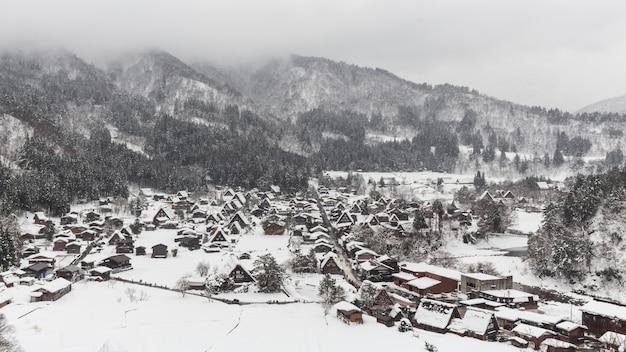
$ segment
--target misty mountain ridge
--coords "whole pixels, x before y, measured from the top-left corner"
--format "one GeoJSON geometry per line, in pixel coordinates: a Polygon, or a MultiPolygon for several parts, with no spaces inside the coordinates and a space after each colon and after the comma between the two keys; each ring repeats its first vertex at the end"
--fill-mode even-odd
{"type": "MultiPolygon", "coordinates": [[[[2,97],[0,110],[32,126],[35,136],[76,132],[88,138],[90,128],[104,124],[142,145],[162,114],[211,128],[230,129],[244,138],[252,133],[264,136],[284,150],[309,157],[330,152],[322,149],[327,140],[336,144],[333,148],[358,149],[361,142],[371,148],[390,142],[411,141],[412,137],[433,135],[434,129],[448,136],[438,136],[427,150],[420,149],[418,160],[385,166],[363,160],[360,167],[393,168],[437,167],[442,158],[447,158],[445,169],[449,171],[488,168],[496,173],[509,167],[512,160],[511,153],[519,153],[521,160],[539,165],[559,148],[556,135],[563,132],[567,140],[574,137],[593,142],[581,155],[603,158],[606,153],[619,147],[625,120],[622,116],[574,115],[557,110],[524,106],[483,95],[466,87],[410,82],[382,69],[367,68],[327,59],[294,55],[253,67],[220,68],[208,62],[189,64],[162,50],[149,50],[122,56],[99,68],[66,51],[61,50],[51,53],[4,52],[1,58],[2,97]],[[439,137],[446,139],[446,144],[470,146],[470,160],[457,159],[457,152],[436,155],[447,146],[435,145],[439,137]],[[489,164],[494,157],[480,157],[483,149],[493,153],[507,153],[508,157],[497,166],[482,165],[482,159],[489,164]],[[428,153],[430,161],[421,160],[428,153]]],[[[531,166],[530,172],[545,171],[531,166]]],[[[412,153],[409,147],[404,151],[408,157],[412,153]]],[[[338,162],[337,167],[350,167],[338,162]]],[[[364,158],[363,154],[349,158],[364,158]]]]}
{"type": "Polygon", "coordinates": [[[577,111],[579,113],[585,113],[600,112],[609,113],[626,114],[626,95],[610,98],[599,101],[586,106],[577,111]]]}

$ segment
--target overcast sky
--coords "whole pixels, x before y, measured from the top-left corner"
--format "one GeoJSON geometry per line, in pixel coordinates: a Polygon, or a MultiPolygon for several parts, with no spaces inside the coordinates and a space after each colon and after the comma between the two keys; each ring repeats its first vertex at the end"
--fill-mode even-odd
{"type": "Polygon", "coordinates": [[[290,54],[324,57],[368,67],[381,67],[413,82],[444,83],[467,86],[489,95],[527,105],[538,105],[572,111],[599,100],[626,94],[626,1],[588,0],[483,0],[409,0],[405,1],[333,0],[232,0],[228,1],[154,0],[59,0],[0,0],[0,47],[62,46],[91,61],[113,51],[159,46],[186,61],[203,59],[219,64],[234,64],[290,54]]]}

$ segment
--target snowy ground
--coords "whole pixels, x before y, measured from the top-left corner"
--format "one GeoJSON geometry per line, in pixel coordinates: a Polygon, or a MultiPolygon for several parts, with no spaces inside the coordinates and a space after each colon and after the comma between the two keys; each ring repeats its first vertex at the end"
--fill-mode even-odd
{"type": "Polygon", "coordinates": [[[435,345],[441,352],[458,350],[458,346],[462,344],[465,351],[516,351],[520,350],[507,344],[487,342],[448,334],[442,335],[418,330],[418,337],[389,328],[375,322],[374,318],[364,317],[364,325],[346,325],[338,319],[332,313],[325,317],[322,307],[315,303],[236,305],[229,305],[190,295],[183,297],[179,293],[151,288],[141,288],[150,296],[146,301],[130,302],[124,291],[131,285],[120,283],[81,282],[74,285],[72,292],[53,304],[10,305],[2,309],[16,329],[16,334],[25,351],[117,351],[285,351],[382,350],[390,349],[423,351],[425,341],[435,345]]]}

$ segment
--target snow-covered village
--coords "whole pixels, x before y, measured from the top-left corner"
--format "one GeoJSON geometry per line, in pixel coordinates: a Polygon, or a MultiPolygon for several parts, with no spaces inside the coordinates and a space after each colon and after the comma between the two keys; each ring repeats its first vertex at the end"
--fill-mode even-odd
{"type": "Polygon", "coordinates": [[[571,0],[530,1],[466,0],[423,1],[303,0],[170,1],[150,0],[33,0],[2,2],[0,21],[0,352],[401,351],[434,352],[466,351],[626,352],[626,64],[626,2],[571,0]]]}
{"type": "MultiPolygon", "coordinates": [[[[45,212],[29,213],[19,219],[24,245],[20,267],[0,273],[3,315],[14,325],[17,340],[27,350],[72,351],[167,351],[184,346],[184,350],[245,350],[262,346],[277,351],[298,349],[327,350],[350,348],[404,348],[446,351],[462,345],[469,351],[500,350],[587,351],[623,347],[626,308],[600,296],[606,292],[571,292],[556,281],[544,280],[538,282],[522,260],[529,234],[537,231],[542,221],[541,204],[508,190],[486,191],[475,195],[472,177],[424,172],[403,175],[378,173],[360,175],[380,179],[369,184],[369,195],[357,194],[357,190],[348,186],[333,187],[312,183],[309,192],[294,196],[284,195],[277,185],[266,191],[221,188],[205,194],[182,191],[170,195],[150,189],[138,189],[130,199],[101,199],[74,205],[70,212],[58,218],[48,217],[45,212]],[[512,220],[504,233],[485,236],[478,227],[479,217],[470,209],[485,201],[510,210],[512,220]],[[413,261],[398,261],[394,238],[404,244],[410,237],[420,243],[411,245],[425,251],[413,261]],[[420,204],[391,194],[420,194],[420,204]],[[469,190],[470,203],[459,203],[458,193],[469,190]],[[437,258],[425,255],[440,246],[437,258]],[[389,237],[380,248],[380,237],[389,237]],[[89,316],[89,324],[80,323],[89,316]]],[[[343,184],[348,173],[327,172],[326,184],[343,184]]],[[[557,182],[542,192],[556,192],[557,182]]]]}

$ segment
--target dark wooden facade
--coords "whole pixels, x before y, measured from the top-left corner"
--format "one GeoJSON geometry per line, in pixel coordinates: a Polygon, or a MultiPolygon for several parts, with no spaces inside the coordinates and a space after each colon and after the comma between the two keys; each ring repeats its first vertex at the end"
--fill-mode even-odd
{"type": "Polygon", "coordinates": [[[162,244],[158,244],[152,247],[152,253],[151,257],[154,258],[167,258],[168,254],[168,248],[166,245],[162,244]]]}

